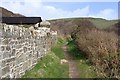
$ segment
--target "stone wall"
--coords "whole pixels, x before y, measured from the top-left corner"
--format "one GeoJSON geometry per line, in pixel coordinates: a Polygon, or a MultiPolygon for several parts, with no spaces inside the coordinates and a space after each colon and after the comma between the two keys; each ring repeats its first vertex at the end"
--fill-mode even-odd
{"type": "Polygon", "coordinates": [[[20,78],[23,74],[24,76],[25,71],[31,69],[36,64],[38,60],[44,56],[50,49],[51,45],[55,42],[56,42],[57,36],[57,32],[49,31],[50,35],[48,37],[47,32],[45,30],[46,34],[42,35],[41,34],[39,30],[35,37],[33,37],[31,31],[27,28],[22,27],[13,25],[0,24],[0,78],[20,78]]]}

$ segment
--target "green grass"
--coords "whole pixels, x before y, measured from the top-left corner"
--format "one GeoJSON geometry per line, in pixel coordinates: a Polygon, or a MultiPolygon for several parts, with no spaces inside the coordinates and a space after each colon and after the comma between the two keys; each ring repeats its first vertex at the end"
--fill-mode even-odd
{"type": "Polygon", "coordinates": [[[75,60],[85,59],[85,54],[84,56],[83,52],[80,51],[77,46],[73,40],[69,40],[67,46],[68,44],[68,50],[71,55],[71,57],[72,55],[75,60]]]}
{"type": "Polygon", "coordinates": [[[104,29],[108,28],[115,24],[115,23],[119,21],[115,20],[110,20],[98,19],[89,19],[97,28],[104,29]]]}
{"type": "Polygon", "coordinates": [[[26,72],[26,74],[22,77],[25,78],[66,78],[70,77],[68,75],[68,70],[69,72],[68,68],[68,64],[60,64],[61,57],[62,58],[64,58],[63,51],[61,47],[63,45],[63,41],[62,39],[58,39],[58,42],[52,47],[51,52],[50,52],[45,56],[41,59],[43,60],[39,60],[37,64],[36,64],[34,68],[26,72]]]}
{"type": "Polygon", "coordinates": [[[74,41],[72,40],[68,40],[68,50],[71,56],[73,56],[73,57],[77,62],[77,66],[79,70],[80,78],[95,78],[96,76],[96,74],[93,67],[89,61],[90,60],[87,60],[83,52],[80,51],[77,47],[74,41]]]}
{"type": "Polygon", "coordinates": [[[54,45],[51,49],[51,51],[55,53],[55,55],[59,57],[60,59],[64,59],[65,58],[63,53],[65,52],[63,51],[62,46],[64,45],[65,41],[63,38],[58,38],[58,40],[57,44],[54,45]]]}
{"type": "Polygon", "coordinates": [[[82,78],[96,78],[97,76],[92,65],[90,64],[88,60],[81,60],[78,62],[78,66],[77,64],[79,71],[81,79],[82,78]]]}
{"type": "Polygon", "coordinates": [[[58,45],[56,45],[50,49],[55,53],[56,57],[57,56],[61,59],[65,58],[64,57],[63,52],[64,52],[62,48],[58,45]]]}

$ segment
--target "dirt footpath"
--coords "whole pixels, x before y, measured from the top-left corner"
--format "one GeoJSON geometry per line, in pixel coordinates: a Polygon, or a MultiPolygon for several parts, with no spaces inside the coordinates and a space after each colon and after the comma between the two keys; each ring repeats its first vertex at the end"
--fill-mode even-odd
{"type": "Polygon", "coordinates": [[[66,44],[65,46],[63,46],[64,53],[65,57],[68,62],[69,66],[69,78],[79,78],[79,73],[77,68],[77,64],[76,59],[75,61],[69,53],[68,52],[66,44]]]}

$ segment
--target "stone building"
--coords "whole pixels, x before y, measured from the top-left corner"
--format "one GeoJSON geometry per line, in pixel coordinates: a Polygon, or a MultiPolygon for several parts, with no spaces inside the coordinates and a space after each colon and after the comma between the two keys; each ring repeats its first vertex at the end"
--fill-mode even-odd
{"type": "Polygon", "coordinates": [[[10,25],[1,23],[0,26],[0,78],[19,78],[23,75],[24,75],[26,71],[34,67],[34,65],[36,65],[38,60],[44,56],[49,51],[52,44],[56,42],[57,38],[57,32],[51,31],[50,28],[50,23],[46,21],[40,23],[40,27],[37,23],[38,26],[34,25],[38,28],[36,29],[32,30],[36,32],[36,36],[34,38],[32,35],[31,31],[27,28],[21,27],[18,25],[10,25]]]}

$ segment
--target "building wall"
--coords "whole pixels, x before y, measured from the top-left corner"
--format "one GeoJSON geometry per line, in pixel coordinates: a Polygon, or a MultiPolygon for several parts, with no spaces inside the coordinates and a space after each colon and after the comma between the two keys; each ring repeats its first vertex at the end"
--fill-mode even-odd
{"type": "Polygon", "coordinates": [[[20,78],[23,74],[24,76],[25,71],[31,69],[36,64],[38,60],[44,56],[50,49],[51,45],[55,42],[56,42],[57,36],[57,32],[55,35],[54,32],[50,32],[51,35],[49,36],[47,36],[48,31],[47,33],[45,30],[46,34],[42,35],[41,34],[39,30],[38,30],[36,35],[33,37],[30,30],[26,28],[20,27],[13,25],[0,24],[0,78],[7,78],[5,77],[12,78],[20,78]]]}

